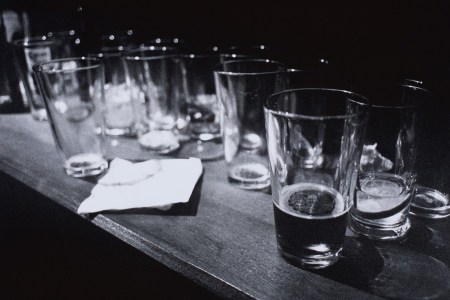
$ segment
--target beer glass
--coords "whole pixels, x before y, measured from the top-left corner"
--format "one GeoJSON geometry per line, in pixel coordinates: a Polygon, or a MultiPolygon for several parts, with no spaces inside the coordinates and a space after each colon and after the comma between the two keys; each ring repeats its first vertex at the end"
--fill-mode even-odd
{"type": "Polygon", "coordinates": [[[410,214],[424,218],[436,219],[443,218],[450,216],[450,186],[448,183],[450,180],[450,172],[447,171],[450,164],[450,129],[448,125],[450,110],[447,104],[450,95],[448,89],[450,81],[448,75],[447,76],[434,78],[425,78],[421,80],[410,79],[406,81],[408,84],[420,87],[425,88],[432,94],[431,101],[420,107],[418,114],[420,125],[417,130],[418,140],[416,165],[417,167],[417,177],[414,194],[410,209],[410,214]]]}
{"type": "Polygon", "coordinates": [[[54,38],[50,38],[46,36],[39,36],[14,41],[16,42],[14,43],[18,60],[20,74],[23,80],[25,97],[30,104],[31,109],[31,113],[34,119],[41,121],[47,120],[46,112],[43,98],[38,88],[38,84],[32,69],[34,65],[46,62],[55,59],[61,58],[64,56],[62,50],[63,50],[61,40],[54,38]]]}
{"type": "Polygon", "coordinates": [[[183,56],[184,76],[185,108],[187,116],[187,132],[191,139],[184,144],[180,150],[180,155],[186,157],[196,157],[205,160],[217,159],[223,157],[223,148],[220,135],[219,106],[215,90],[214,79],[214,67],[220,63],[220,56],[217,54],[189,54],[183,56]]]}
{"type": "Polygon", "coordinates": [[[288,261],[303,268],[317,269],[327,267],[338,260],[343,247],[349,209],[352,205],[367,118],[367,100],[362,96],[343,90],[312,88],[288,90],[271,95],[267,100],[265,106],[265,122],[267,133],[267,144],[270,163],[270,172],[276,233],[279,253],[288,261]]]}
{"type": "Polygon", "coordinates": [[[216,91],[220,104],[220,115],[223,144],[229,182],[243,189],[262,189],[268,187],[270,182],[267,155],[266,134],[264,124],[264,115],[263,104],[269,95],[282,90],[285,79],[284,67],[280,63],[267,60],[242,60],[238,61],[230,61],[220,65],[215,72],[216,91]]]}
{"type": "Polygon", "coordinates": [[[100,174],[107,168],[108,164],[104,157],[104,138],[103,133],[104,126],[102,113],[104,102],[103,77],[103,66],[100,61],[96,59],[83,57],[55,60],[33,66],[34,71],[38,80],[40,93],[43,97],[56,146],[64,162],[64,167],[67,174],[74,177],[82,177],[100,174]]]}
{"type": "Polygon", "coordinates": [[[165,154],[173,152],[180,147],[177,135],[177,121],[179,117],[179,103],[178,94],[182,79],[181,62],[178,56],[170,55],[159,55],[155,56],[153,53],[139,49],[137,54],[129,52],[125,58],[128,75],[128,82],[135,108],[137,133],[139,145],[144,148],[160,154],[165,154]]]}
{"type": "Polygon", "coordinates": [[[396,240],[404,238],[410,227],[410,222],[408,215],[414,190],[414,186],[417,175],[415,162],[417,149],[417,106],[427,100],[428,92],[422,88],[400,84],[383,84],[357,87],[355,90],[368,97],[371,104],[369,121],[361,159],[356,195],[350,214],[349,227],[358,235],[377,240],[396,240]]]}
{"type": "Polygon", "coordinates": [[[103,51],[89,54],[88,57],[96,57],[103,61],[105,73],[105,109],[104,113],[105,125],[105,134],[113,136],[135,136],[135,115],[132,102],[130,89],[127,84],[126,79],[125,62],[123,58],[123,51],[117,50],[103,50],[103,51]]]}

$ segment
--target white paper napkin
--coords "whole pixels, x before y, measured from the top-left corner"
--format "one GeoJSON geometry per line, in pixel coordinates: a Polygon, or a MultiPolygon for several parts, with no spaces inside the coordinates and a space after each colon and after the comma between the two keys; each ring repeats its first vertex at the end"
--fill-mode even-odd
{"type": "Polygon", "coordinates": [[[199,158],[153,160],[137,163],[133,163],[116,157],[110,164],[109,171],[98,183],[93,189],[90,196],[82,202],[78,209],[78,214],[97,212],[107,210],[121,210],[134,208],[153,207],[164,209],[170,208],[173,203],[184,203],[188,202],[195,186],[203,170],[201,162],[199,158]]]}

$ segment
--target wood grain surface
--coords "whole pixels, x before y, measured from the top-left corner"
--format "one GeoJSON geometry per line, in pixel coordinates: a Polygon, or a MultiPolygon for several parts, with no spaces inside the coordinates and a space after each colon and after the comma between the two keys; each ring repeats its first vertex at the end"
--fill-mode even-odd
{"type": "MultiPolygon", "coordinates": [[[[450,240],[448,219],[433,221],[412,218],[413,226],[408,239],[401,243],[377,243],[357,238],[347,231],[343,256],[336,265],[321,271],[306,271],[291,265],[283,260],[277,253],[271,197],[269,192],[242,191],[227,182],[224,160],[203,162],[204,172],[188,204],[177,204],[167,212],[151,209],[142,209],[82,216],[101,228],[172,269],[220,296],[226,298],[287,299],[303,298],[324,299],[369,299],[381,297],[411,299],[445,299],[450,297],[450,240]]],[[[96,180],[73,179],[65,174],[54,144],[48,123],[34,121],[29,114],[16,115],[0,115],[0,170],[75,213],[78,206],[90,194],[96,180]]],[[[140,149],[135,140],[131,139],[108,140],[108,156],[136,160],[143,160],[158,157],[140,149]]]]}

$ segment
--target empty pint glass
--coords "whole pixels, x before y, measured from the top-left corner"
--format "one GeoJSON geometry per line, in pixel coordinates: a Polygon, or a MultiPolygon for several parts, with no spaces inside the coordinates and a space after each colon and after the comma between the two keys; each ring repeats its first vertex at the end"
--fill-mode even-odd
{"type": "Polygon", "coordinates": [[[260,189],[268,187],[270,183],[267,154],[266,132],[264,124],[264,102],[271,94],[283,90],[285,75],[283,66],[277,62],[265,60],[240,60],[238,61],[231,61],[221,64],[215,72],[216,92],[220,102],[221,128],[225,158],[229,182],[243,189],[260,189]]]}
{"type": "Polygon", "coordinates": [[[138,141],[141,147],[162,154],[170,153],[179,148],[176,125],[179,117],[179,103],[178,94],[181,84],[182,86],[181,61],[177,56],[171,55],[159,55],[155,56],[153,52],[139,49],[135,52],[129,52],[125,58],[128,75],[128,82],[135,107],[138,141]]]}
{"type": "Polygon", "coordinates": [[[367,96],[371,104],[367,131],[360,166],[356,195],[350,215],[349,227],[358,235],[377,240],[395,240],[404,237],[410,227],[410,222],[408,216],[413,195],[417,172],[415,165],[418,140],[417,131],[418,106],[429,97],[428,92],[421,88],[407,85],[391,84],[360,87],[356,90],[367,96]]]}
{"type": "Polygon", "coordinates": [[[134,112],[130,88],[127,84],[125,66],[125,61],[122,54],[123,51],[115,50],[105,50],[100,52],[89,54],[89,57],[98,57],[103,63],[105,71],[105,84],[104,88],[105,92],[105,108],[104,115],[106,130],[105,128],[106,135],[117,136],[131,136],[135,135],[135,114],[134,112]]]}
{"type": "Polygon", "coordinates": [[[218,54],[191,54],[183,56],[185,80],[184,86],[186,95],[185,100],[187,119],[187,127],[190,140],[185,143],[181,150],[181,155],[187,157],[196,157],[205,160],[219,159],[223,157],[223,147],[221,141],[219,115],[219,105],[215,90],[214,71],[215,66],[220,63],[220,58],[218,54]]]}
{"type": "Polygon", "coordinates": [[[67,59],[55,60],[35,66],[34,71],[39,81],[40,91],[43,96],[56,146],[63,160],[66,173],[75,177],[82,177],[100,174],[109,166],[104,158],[104,146],[103,135],[104,129],[102,112],[104,103],[103,78],[103,66],[98,59],[90,58],[67,59]]]}
{"type": "Polygon", "coordinates": [[[338,261],[343,245],[347,222],[347,216],[353,200],[367,117],[367,102],[364,97],[344,90],[320,89],[311,88],[290,90],[277,93],[269,97],[265,105],[265,119],[270,167],[275,224],[279,253],[288,261],[301,267],[317,269],[326,267],[338,261]]]}
{"type": "Polygon", "coordinates": [[[44,63],[55,59],[62,58],[64,54],[61,40],[56,38],[50,38],[46,36],[39,36],[37,37],[32,37],[15,41],[15,47],[18,60],[20,73],[23,79],[24,87],[23,92],[30,105],[33,118],[40,121],[47,120],[46,112],[43,97],[40,92],[37,81],[32,69],[34,65],[44,63]]]}

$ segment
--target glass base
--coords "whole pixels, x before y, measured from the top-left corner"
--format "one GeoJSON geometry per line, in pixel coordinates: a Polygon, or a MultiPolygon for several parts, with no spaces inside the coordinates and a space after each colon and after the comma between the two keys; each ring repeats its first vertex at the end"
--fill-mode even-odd
{"type": "Polygon", "coordinates": [[[85,153],[81,154],[75,155],[66,160],[64,167],[67,174],[73,177],[79,178],[84,177],[99,175],[108,168],[108,164],[106,160],[100,155],[92,153],[85,153]]]}
{"type": "Polygon", "coordinates": [[[141,135],[138,139],[139,144],[144,148],[160,154],[168,154],[177,150],[180,146],[177,138],[173,132],[169,130],[154,130],[141,135]]]}
{"type": "Polygon", "coordinates": [[[132,137],[136,136],[136,131],[133,129],[135,128],[106,128],[105,131],[106,135],[111,136],[117,136],[117,137],[121,136],[128,137],[132,137]]]}
{"type": "Polygon", "coordinates": [[[31,112],[33,118],[38,121],[47,121],[48,119],[46,111],[44,108],[39,108],[41,109],[32,109],[31,112]]]}
{"type": "Polygon", "coordinates": [[[298,257],[284,251],[278,246],[278,251],[283,258],[288,262],[294,265],[304,269],[322,269],[332,265],[338,261],[340,257],[341,249],[335,252],[328,252],[320,254],[298,257]]]}
{"type": "Polygon", "coordinates": [[[410,209],[410,214],[420,217],[424,218],[435,219],[445,218],[450,216],[450,202],[447,196],[439,191],[434,189],[418,186],[416,189],[415,194],[412,201],[410,209]]]}
{"type": "Polygon", "coordinates": [[[199,141],[190,141],[184,144],[181,148],[179,152],[179,157],[193,157],[198,158],[202,160],[214,160],[218,159],[223,158],[224,154],[224,149],[222,143],[217,141],[203,141],[197,140],[199,141]]]}
{"type": "Polygon", "coordinates": [[[228,172],[228,176],[229,182],[241,188],[246,189],[254,190],[267,188],[270,184],[270,176],[268,168],[264,165],[260,163],[252,162],[251,163],[239,164],[230,166],[228,172]]]}
{"type": "Polygon", "coordinates": [[[386,240],[384,241],[400,240],[404,239],[411,226],[410,220],[407,217],[404,222],[390,226],[385,225],[383,226],[378,226],[374,225],[364,224],[360,222],[350,215],[349,220],[348,226],[356,235],[368,238],[374,240],[386,240]]]}

